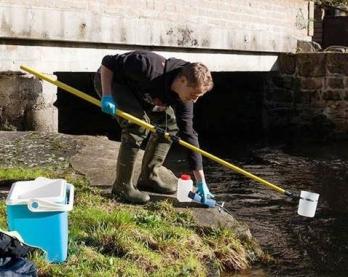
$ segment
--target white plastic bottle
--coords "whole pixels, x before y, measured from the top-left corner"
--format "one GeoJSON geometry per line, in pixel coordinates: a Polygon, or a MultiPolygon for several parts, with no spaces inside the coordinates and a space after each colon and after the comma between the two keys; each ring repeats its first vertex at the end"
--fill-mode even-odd
{"type": "Polygon", "coordinates": [[[178,179],[177,188],[177,198],[179,202],[192,202],[192,199],[188,197],[189,192],[193,190],[193,182],[191,179],[190,175],[180,175],[182,176],[178,179]]]}

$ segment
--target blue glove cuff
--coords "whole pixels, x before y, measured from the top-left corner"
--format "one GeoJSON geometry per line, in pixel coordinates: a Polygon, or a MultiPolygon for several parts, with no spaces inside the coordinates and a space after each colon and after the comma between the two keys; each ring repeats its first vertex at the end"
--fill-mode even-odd
{"type": "Polygon", "coordinates": [[[102,101],[108,101],[113,102],[113,96],[109,95],[105,95],[107,96],[102,96],[102,101]]]}

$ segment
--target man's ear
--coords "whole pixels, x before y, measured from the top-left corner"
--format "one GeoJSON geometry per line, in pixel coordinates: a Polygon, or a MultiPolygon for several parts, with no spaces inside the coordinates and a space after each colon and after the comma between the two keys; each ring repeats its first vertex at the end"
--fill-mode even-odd
{"type": "Polygon", "coordinates": [[[186,77],[184,76],[180,76],[180,80],[179,78],[181,84],[186,85],[188,84],[188,81],[186,77]]]}

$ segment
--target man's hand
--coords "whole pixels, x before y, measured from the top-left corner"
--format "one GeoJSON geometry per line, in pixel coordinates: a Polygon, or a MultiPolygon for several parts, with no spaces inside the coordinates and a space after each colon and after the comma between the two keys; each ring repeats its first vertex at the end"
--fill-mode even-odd
{"type": "Polygon", "coordinates": [[[115,115],[117,110],[116,105],[116,103],[114,101],[112,96],[110,95],[106,95],[108,96],[103,96],[101,100],[101,107],[102,111],[106,113],[114,116],[115,115]]]}
{"type": "Polygon", "coordinates": [[[197,188],[196,193],[197,193],[201,196],[202,200],[202,204],[203,203],[205,202],[207,198],[213,198],[214,196],[215,195],[211,194],[205,181],[201,181],[197,182],[197,188]]]}

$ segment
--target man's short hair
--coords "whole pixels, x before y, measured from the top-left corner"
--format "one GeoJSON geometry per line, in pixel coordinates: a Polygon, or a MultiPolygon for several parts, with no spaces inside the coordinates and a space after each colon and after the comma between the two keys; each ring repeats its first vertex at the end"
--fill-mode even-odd
{"type": "Polygon", "coordinates": [[[184,66],[179,74],[179,76],[185,76],[188,81],[189,86],[195,87],[199,86],[203,86],[204,87],[209,91],[213,88],[213,81],[210,70],[203,64],[201,63],[188,63],[188,64],[184,66]]]}

